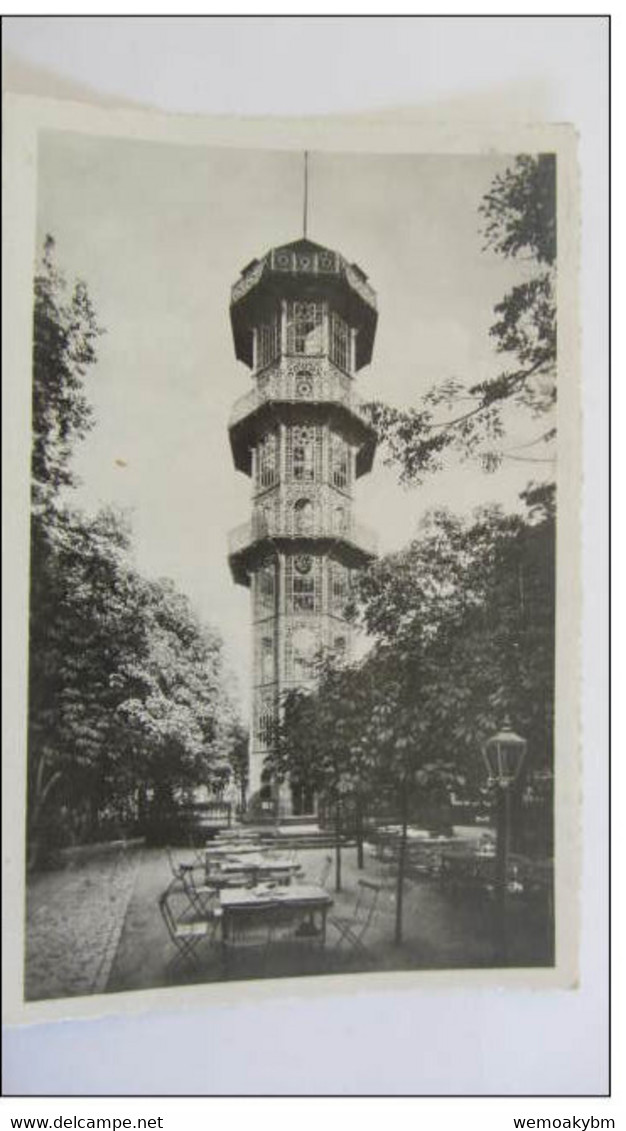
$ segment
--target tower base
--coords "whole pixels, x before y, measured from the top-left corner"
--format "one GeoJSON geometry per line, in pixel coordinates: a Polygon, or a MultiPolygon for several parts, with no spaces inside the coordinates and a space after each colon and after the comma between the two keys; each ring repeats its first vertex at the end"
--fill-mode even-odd
{"type": "Polygon", "coordinates": [[[310,791],[286,781],[278,784],[271,781],[264,766],[266,756],[265,752],[251,752],[249,770],[248,811],[262,819],[279,819],[293,817],[315,817],[317,810],[315,795],[310,791]]]}

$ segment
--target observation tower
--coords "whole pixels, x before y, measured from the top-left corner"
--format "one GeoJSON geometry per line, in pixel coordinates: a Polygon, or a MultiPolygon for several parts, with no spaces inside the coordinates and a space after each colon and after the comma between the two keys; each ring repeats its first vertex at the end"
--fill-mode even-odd
{"type": "MultiPolygon", "coordinates": [[[[253,682],[249,788],[249,800],[271,801],[274,792],[263,767],[282,695],[290,688],[309,685],[314,678],[314,656],[326,648],[349,657],[352,649],[351,628],[344,615],[353,573],[376,556],[375,535],[354,520],[353,504],[354,481],[372,470],[377,435],[363,413],[354,390],[356,373],[371,361],[377,321],[376,296],[361,268],[338,253],[304,238],[272,249],[246,266],[232,289],[230,312],[236,357],[250,368],[254,388],[235,403],[228,427],[235,468],[250,477],[252,484],[252,519],[230,532],[229,563],[235,582],[251,589],[253,636],[253,682]]],[[[296,784],[281,789],[280,813],[298,815],[314,811],[315,800],[296,784]]]]}

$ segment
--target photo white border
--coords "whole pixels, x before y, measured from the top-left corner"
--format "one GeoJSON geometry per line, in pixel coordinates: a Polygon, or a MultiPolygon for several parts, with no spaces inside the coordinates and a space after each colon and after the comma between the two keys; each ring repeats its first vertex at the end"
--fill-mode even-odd
{"type": "MultiPolygon", "coordinates": [[[[592,444],[596,444],[596,449],[595,458],[601,460],[602,456],[603,438],[598,439],[598,425],[601,429],[603,423],[602,408],[602,403],[598,404],[598,399],[601,403],[605,398],[603,398],[603,389],[599,390],[596,388],[594,401],[596,414],[594,420],[594,430],[592,434],[592,444]]],[[[583,357],[589,349],[590,339],[592,351],[595,347],[595,352],[593,357],[593,361],[596,365],[595,379],[598,380],[598,373],[597,368],[598,358],[600,358],[600,368],[602,373],[602,364],[603,360],[602,351],[598,352],[597,346],[599,329],[598,324],[597,311],[595,321],[585,323],[586,328],[591,327],[590,331],[583,342],[583,357]]],[[[606,290],[606,285],[605,280],[601,273],[598,276],[597,263],[595,275],[588,272],[583,284],[583,290],[587,292],[588,298],[590,289],[596,295],[606,290]]],[[[604,986],[601,980],[604,973],[603,968],[597,969],[597,957],[598,953],[597,940],[591,944],[593,950],[596,963],[595,976],[598,980],[596,985],[597,991],[597,995],[593,1005],[599,1006],[599,1014],[603,1014],[601,1000],[605,992],[604,986]]],[[[596,803],[593,821],[593,826],[594,834],[597,835],[599,826],[598,821],[598,809],[601,809],[603,804],[602,785],[605,776],[605,772],[602,766],[599,766],[600,771],[595,780],[600,791],[599,795],[593,799],[596,803]]],[[[602,186],[605,179],[605,171],[596,167],[594,172],[591,177],[592,193],[598,195],[602,190],[602,186]]],[[[596,571],[596,584],[602,587],[605,582],[605,575],[602,574],[602,547],[600,547],[599,556],[597,547],[596,547],[594,564],[596,571]]],[[[584,1088],[584,1081],[579,1070],[575,1066],[575,1060],[570,1057],[570,1075],[574,1086],[578,1083],[584,1088]]],[[[571,1008],[563,1010],[564,1017],[559,1027],[562,1033],[565,1045],[568,1045],[567,1036],[567,1028],[570,1023],[567,1019],[568,1013],[571,1018],[572,1012],[571,1008]]],[[[597,1057],[590,1057],[586,1060],[592,1077],[599,1079],[598,1070],[598,1066],[600,1062],[597,1057]]],[[[604,732],[602,714],[598,715],[596,706],[591,709],[596,713],[591,718],[596,724],[600,724],[599,731],[603,738],[604,732]]],[[[593,860],[597,861],[598,857],[603,858],[602,847],[594,843],[592,846],[592,854],[593,860]]],[[[592,1029],[597,1041],[604,1042],[604,1033],[598,1030],[597,1024],[594,1023],[592,1029]]],[[[584,88],[585,77],[583,72],[579,72],[573,77],[578,85],[582,84],[584,88]]],[[[449,1012],[443,1002],[439,998],[439,1004],[442,1015],[448,1016],[449,1012]]],[[[466,995],[457,995],[457,1003],[462,1009],[466,1007],[463,1003],[466,995]]],[[[587,511],[591,507],[597,506],[598,499],[592,496],[591,504],[587,498],[587,511]]],[[[567,56],[567,44],[565,39],[561,44],[563,55],[567,56]]],[[[598,249],[601,268],[603,253],[603,249],[601,245],[598,249]]],[[[522,1018],[524,1001],[520,1001],[521,1011],[519,1014],[520,1019],[522,1018]]],[[[510,1090],[511,1081],[505,1082],[504,1089],[510,1090]]],[[[589,402],[589,388],[587,385],[586,395],[587,407],[589,402]]],[[[602,203],[599,202],[600,221],[602,221],[602,203]]],[[[469,1060],[470,1071],[475,1059],[470,1056],[469,1060]]],[[[558,1074],[552,1074],[558,1089],[558,1074]]],[[[415,1079],[415,1086],[421,1091],[419,1080],[415,1079]]],[[[486,1008],[489,1003],[483,998],[482,1007],[486,1008]]],[[[479,1073],[476,1077],[476,1083],[480,1086],[479,1073]]],[[[502,1074],[502,1066],[500,1063],[497,1070],[502,1074]]],[[[587,170],[587,183],[589,187],[589,169],[587,170]]],[[[602,752],[604,742],[600,741],[600,749],[602,752]]],[[[522,1076],[526,1078],[528,1074],[527,1072],[522,1072],[522,1076]]],[[[599,905],[601,911],[602,909],[602,900],[600,898],[599,905]]],[[[596,623],[594,630],[597,635],[598,626],[596,623]]],[[[31,1034],[35,1037],[35,1030],[30,1030],[31,1034]]],[[[538,19],[535,22],[541,25],[542,21],[538,19]]],[[[246,989],[250,989],[250,984],[246,983],[246,989]]],[[[599,818],[600,828],[602,823],[602,817],[599,818]]],[[[547,1040],[547,1032],[544,1030],[544,1035],[547,1040]]],[[[600,924],[600,936],[603,933],[600,924]]],[[[460,1067],[455,1063],[455,1070],[460,1067]]],[[[426,1059],[431,1062],[432,1058],[427,1057],[426,1059]]],[[[472,49],[476,49],[475,41],[472,49]]],[[[600,666],[602,666],[602,658],[600,658],[600,666]]],[[[595,203],[597,208],[598,202],[596,198],[595,203]]],[[[592,205],[595,199],[592,195],[592,205]]],[[[422,998],[421,1006],[425,1004],[422,998]]],[[[407,1074],[407,1081],[411,1076],[407,1074]]],[[[589,188],[586,195],[589,197],[589,188]]],[[[587,634],[589,631],[589,626],[587,626],[587,634]]],[[[419,112],[415,117],[420,117],[419,112]]],[[[598,520],[597,513],[594,517],[598,520]]],[[[590,375],[587,371],[587,379],[590,375]]],[[[586,862],[589,863],[589,855],[586,862]]],[[[596,900],[596,908],[599,904],[596,900]]],[[[596,928],[599,926],[596,920],[596,928]]],[[[525,1028],[522,1022],[522,1030],[525,1028]]],[[[527,1043],[527,1049],[531,1046],[527,1043]]],[[[461,1090],[464,1086],[461,1082],[461,1090]]],[[[488,66],[485,71],[489,71],[488,66]]],[[[372,148],[368,144],[367,148],[372,148]]],[[[589,458],[586,463],[589,464],[589,458]]],[[[553,997],[553,1003],[556,1003],[553,997]]],[[[454,1045],[454,1039],[451,1044],[454,1045]]],[[[493,1070],[491,1073],[493,1079],[493,1070]]],[[[597,482],[597,474],[595,479],[597,482]]],[[[537,1063],[536,1067],[540,1067],[537,1063]]],[[[24,1030],[22,1035],[25,1035],[24,1030]]],[[[331,1071],[331,1078],[333,1074],[331,1071]]],[[[506,1078],[506,1071],[504,1075],[506,1078]]]]}
{"type": "MultiPolygon", "coordinates": [[[[26,501],[29,481],[29,430],[15,427],[28,420],[32,358],[32,272],[39,131],[51,129],[186,145],[352,152],[450,154],[556,152],[557,158],[559,328],[559,368],[562,378],[558,408],[560,443],[557,462],[558,524],[557,565],[557,667],[555,743],[555,847],[556,959],[554,969],[419,971],[376,975],[378,988],[463,985],[572,986],[576,977],[578,857],[578,757],[578,692],[580,451],[578,381],[577,262],[578,237],[577,180],[574,132],[567,126],[512,127],[431,125],[402,121],[280,120],[186,119],[33,100],[9,99],[6,106],[7,152],[12,184],[5,203],[11,238],[11,260],[7,259],[7,324],[14,328],[7,344],[6,370],[13,376],[7,390],[12,463],[6,465],[11,499],[26,501]]],[[[5,953],[9,967],[4,996],[9,1020],[22,1021],[92,1016],[158,1007],[172,1000],[181,1005],[239,1000],[242,990],[229,985],[191,987],[18,1004],[23,934],[17,909],[24,906],[25,745],[22,726],[26,714],[27,654],[25,628],[27,624],[28,508],[11,538],[8,578],[14,597],[11,614],[12,673],[21,677],[12,687],[5,743],[8,809],[5,818],[11,856],[16,866],[7,872],[8,915],[16,925],[5,953]]],[[[297,979],[283,990],[283,984],[265,981],[245,988],[246,995],[275,996],[285,993],[336,993],[368,988],[371,974],[349,978],[297,979]]]]}

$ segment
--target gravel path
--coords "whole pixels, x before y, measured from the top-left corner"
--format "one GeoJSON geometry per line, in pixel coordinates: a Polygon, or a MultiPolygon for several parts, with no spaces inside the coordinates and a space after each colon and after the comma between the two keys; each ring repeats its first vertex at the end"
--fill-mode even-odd
{"type": "Polygon", "coordinates": [[[35,875],[29,879],[27,898],[27,931],[25,977],[25,999],[34,1000],[99,993],[105,990],[140,863],[141,850],[120,848],[74,862],[65,869],[35,875]]]}

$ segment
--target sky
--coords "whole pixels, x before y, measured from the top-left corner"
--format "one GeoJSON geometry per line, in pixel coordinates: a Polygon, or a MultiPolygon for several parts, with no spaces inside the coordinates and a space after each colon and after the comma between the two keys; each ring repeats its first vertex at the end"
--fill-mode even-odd
{"type": "MultiPolygon", "coordinates": [[[[250,371],[235,359],[229,317],[230,287],[251,259],[302,234],[303,158],[298,152],[213,148],[51,131],[40,134],[38,194],[38,248],[48,232],[56,239],[58,265],[69,280],[84,278],[105,333],[100,340],[98,361],[86,381],[97,424],[75,453],[74,468],[82,482],[72,499],[89,512],[110,504],[124,509],[133,521],[135,565],[148,576],[171,577],[192,600],[202,618],[219,628],[247,710],[251,640],[248,590],[234,585],[227,563],[227,531],[250,517],[251,482],[234,468],[226,431],[232,403],[251,388],[250,371]]],[[[494,175],[511,162],[501,155],[325,154],[310,154],[308,236],[360,265],[377,293],[379,319],[372,364],[356,376],[361,396],[408,407],[436,382],[451,377],[472,383],[499,372],[502,364],[489,337],[494,305],[529,268],[483,250],[477,208],[494,175]]],[[[355,516],[375,529],[382,553],[404,546],[429,508],[443,506],[464,514],[488,501],[513,509],[526,482],[545,477],[547,465],[506,462],[494,476],[456,459],[420,487],[405,489],[377,455],[373,472],[357,483],[355,516]]],[[[507,443],[523,442],[542,431],[541,422],[517,420],[507,443]]]]}

